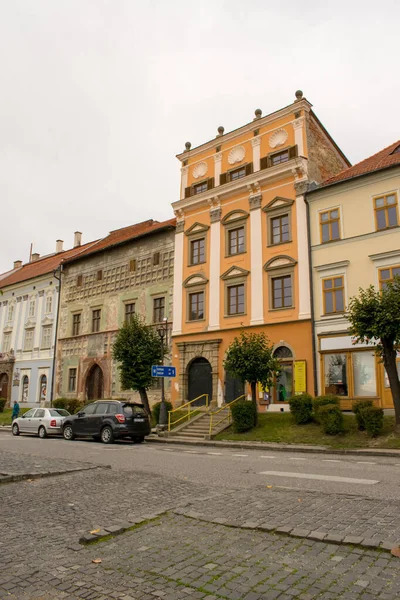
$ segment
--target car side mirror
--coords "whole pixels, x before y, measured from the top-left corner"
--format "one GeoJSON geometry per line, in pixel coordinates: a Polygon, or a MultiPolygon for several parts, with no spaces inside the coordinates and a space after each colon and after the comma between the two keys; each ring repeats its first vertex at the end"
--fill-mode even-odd
{"type": "Polygon", "coordinates": [[[22,417],[20,418],[25,418],[25,414],[24,414],[20,416],[22,417]]]}
{"type": "Polygon", "coordinates": [[[78,415],[78,417],[81,417],[85,415],[85,413],[83,412],[79,412],[78,415]]]}

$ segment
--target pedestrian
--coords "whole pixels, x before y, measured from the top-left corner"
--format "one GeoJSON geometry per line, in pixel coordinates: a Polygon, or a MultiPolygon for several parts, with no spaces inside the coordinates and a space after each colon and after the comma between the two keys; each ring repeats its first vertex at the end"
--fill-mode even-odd
{"type": "Polygon", "coordinates": [[[19,414],[20,408],[18,401],[16,400],[13,407],[12,417],[12,421],[17,418],[19,414]]]}

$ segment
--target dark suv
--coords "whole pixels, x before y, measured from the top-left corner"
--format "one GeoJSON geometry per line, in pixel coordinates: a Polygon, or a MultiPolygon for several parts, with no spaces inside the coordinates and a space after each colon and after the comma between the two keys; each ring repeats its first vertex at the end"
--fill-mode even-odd
{"type": "Polygon", "coordinates": [[[149,434],[151,430],[149,418],[146,413],[143,405],[138,403],[130,403],[121,401],[106,400],[108,401],[97,401],[84,407],[76,414],[68,417],[64,420],[63,427],[63,435],[65,440],[72,440],[76,437],[85,437],[90,436],[97,440],[98,438],[104,443],[112,443],[114,439],[123,438],[130,438],[135,442],[140,443],[144,441],[144,437],[149,434]]]}

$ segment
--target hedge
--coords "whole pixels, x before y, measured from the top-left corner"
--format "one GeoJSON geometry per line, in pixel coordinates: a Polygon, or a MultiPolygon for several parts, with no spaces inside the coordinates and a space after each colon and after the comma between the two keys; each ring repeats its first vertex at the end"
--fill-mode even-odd
{"type": "Polygon", "coordinates": [[[314,413],[314,419],[318,424],[320,421],[319,413],[322,406],[331,405],[331,404],[339,406],[339,399],[337,396],[330,394],[326,395],[322,395],[315,398],[312,401],[314,413]]]}
{"type": "Polygon", "coordinates": [[[361,410],[364,425],[368,435],[371,437],[375,437],[379,435],[382,431],[383,427],[383,423],[384,413],[383,409],[375,406],[367,406],[361,410]]]}
{"type": "Polygon", "coordinates": [[[233,428],[234,432],[238,433],[245,432],[253,428],[255,424],[255,418],[253,402],[251,401],[243,400],[232,404],[231,409],[233,424],[233,428]]]}
{"type": "MultiPolygon", "coordinates": [[[[157,426],[159,422],[159,418],[161,402],[156,402],[152,407],[152,420],[157,426]]],[[[171,402],[167,401],[165,401],[165,402],[167,409],[167,414],[168,416],[168,411],[172,410],[173,406],[171,402]]]]}
{"type": "Polygon", "coordinates": [[[56,408],[64,409],[73,414],[77,413],[83,407],[83,403],[78,400],[79,399],[73,398],[70,399],[66,398],[58,398],[53,401],[53,406],[56,408]]]}
{"type": "Polygon", "coordinates": [[[7,401],[6,398],[0,398],[0,413],[2,413],[3,412],[7,401]]]}
{"type": "Polygon", "coordinates": [[[320,407],[318,413],[319,420],[322,426],[325,433],[329,435],[337,435],[343,432],[343,414],[340,408],[337,404],[325,404],[320,407]]]}
{"type": "Polygon", "coordinates": [[[352,409],[355,414],[358,427],[359,430],[361,431],[365,430],[364,413],[364,409],[374,406],[373,400],[360,400],[353,403],[352,409]]]}
{"type": "Polygon", "coordinates": [[[313,405],[312,398],[309,394],[305,393],[299,395],[293,396],[288,400],[290,408],[290,410],[296,424],[304,424],[309,422],[312,418],[313,405]]]}

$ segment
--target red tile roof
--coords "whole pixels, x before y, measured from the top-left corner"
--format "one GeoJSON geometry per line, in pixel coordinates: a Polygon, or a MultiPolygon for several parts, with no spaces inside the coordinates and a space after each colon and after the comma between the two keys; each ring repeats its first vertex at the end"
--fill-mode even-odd
{"type": "Polygon", "coordinates": [[[400,148],[400,140],[395,142],[383,150],[343,171],[323,182],[317,189],[368,174],[398,165],[400,166],[400,150],[393,153],[398,147],[400,148]]]}
{"type": "Polygon", "coordinates": [[[0,288],[4,288],[10,285],[22,282],[48,273],[52,273],[64,260],[84,252],[98,240],[94,242],[90,242],[75,248],[46,256],[35,261],[24,264],[23,266],[14,271],[8,276],[0,280],[0,288]]]}
{"type": "Polygon", "coordinates": [[[176,228],[176,219],[172,219],[162,222],[155,221],[151,219],[146,221],[112,231],[105,237],[94,243],[83,252],[76,256],[72,256],[63,260],[63,263],[68,263],[81,258],[98,252],[130,241],[136,238],[143,237],[163,230],[176,228]]]}

